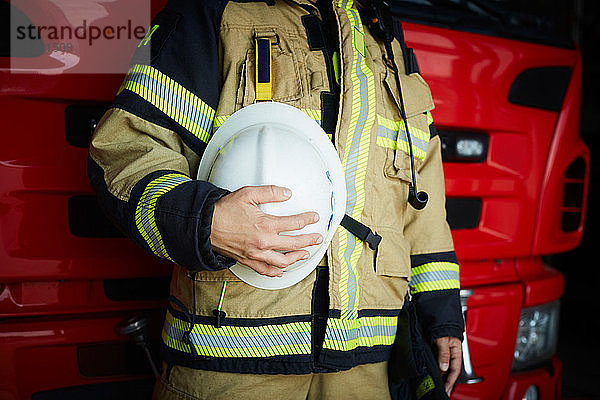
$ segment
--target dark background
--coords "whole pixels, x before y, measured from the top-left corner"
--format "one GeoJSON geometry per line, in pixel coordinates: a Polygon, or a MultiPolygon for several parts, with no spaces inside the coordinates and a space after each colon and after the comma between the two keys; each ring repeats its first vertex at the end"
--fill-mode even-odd
{"type": "Polygon", "coordinates": [[[567,399],[600,399],[600,342],[596,337],[600,329],[600,267],[595,250],[598,235],[594,233],[599,221],[599,213],[596,205],[599,199],[599,188],[595,181],[599,178],[598,160],[600,145],[599,131],[600,123],[600,1],[596,0],[549,2],[541,1],[522,1],[530,6],[541,7],[545,4],[555,7],[555,11],[565,10],[564,30],[569,30],[581,49],[583,65],[583,81],[581,135],[591,150],[590,180],[587,213],[583,238],[581,245],[573,251],[548,257],[548,261],[565,275],[565,292],[561,305],[561,317],[558,350],[558,354],[563,362],[563,396],[567,399]]]}

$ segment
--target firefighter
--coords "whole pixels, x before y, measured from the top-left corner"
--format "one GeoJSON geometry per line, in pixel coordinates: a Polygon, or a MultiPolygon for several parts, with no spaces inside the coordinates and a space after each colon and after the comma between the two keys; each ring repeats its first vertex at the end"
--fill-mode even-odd
{"type": "Polygon", "coordinates": [[[398,316],[408,295],[413,299],[426,339],[434,346],[449,395],[460,370],[464,324],[460,308],[458,266],[445,216],[444,184],[439,139],[431,118],[433,104],[429,88],[415,69],[415,63],[398,30],[389,40],[378,35],[367,4],[344,0],[330,2],[302,0],[212,1],[171,0],[155,19],[136,51],[127,74],[112,105],[98,125],[90,145],[88,174],[104,211],[135,243],[173,264],[169,303],[162,332],[164,368],[155,388],[155,398],[340,398],[389,399],[387,363],[397,334],[398,316]],[[351,222],[337,229],[320,264],[301,281],[280,290],[265,290],[251,286],[229,270],[238,262],[267,277],[284,276],[286,267],[309,256],[305,247],[318,244],[325,238],[317,232],[283,239],[280,233],[314,224],[321,216],[311,211],[279,217],[260,212],[259,205],[287,201],[293,194],[284,186],[251,186],[232,191],[195,179],[200,161],[214,132],[235,112],[262,99],[291,105],[317,121],[336,147],[344,171],[347,195],[345,212],[351,222]]]}

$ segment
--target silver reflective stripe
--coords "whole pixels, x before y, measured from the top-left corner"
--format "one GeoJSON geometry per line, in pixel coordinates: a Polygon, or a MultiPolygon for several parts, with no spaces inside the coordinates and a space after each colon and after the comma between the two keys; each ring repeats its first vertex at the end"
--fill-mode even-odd
{"type": "Polygon", "coordinates": [[[124,90],[132,91],[174,120],[203,142],[207,142],[212,128],[215,111],[197,96],[172,79],[151,66],[143,65],[134,65],[129,71],[118,93],[124,90]]]}

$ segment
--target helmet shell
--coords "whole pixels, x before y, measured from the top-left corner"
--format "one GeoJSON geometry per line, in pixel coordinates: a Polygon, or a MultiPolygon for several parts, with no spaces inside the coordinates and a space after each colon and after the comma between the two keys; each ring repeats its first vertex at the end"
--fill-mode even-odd
{"type": "Polygon", "coordinates": [[[269,277],[259,274],[248,267],[237,263],[230,270],[243,281],[253,286],[264,289],[282,289],[296,284],[311,273],[324,255],[345,212],[346,194],[344,174],[337,151],[321,127],[303,112],[291,106],[274,102],[254,103],[234,113],[215,133],[209,142],[199,166],[197,179],[209,181],[219,187],[234,191],[245,186],[275,185],[289,188],[292,192],[291,198],[283,202],[260,204],[259,208],[265,213],[280,216],[297,214],[308,211],[316,211],[320,217],[318,222],[298,230],[281,233],[291,235],[319,232],[324,238],[323,243],[304,248],[311,254],[308,259],[299,261],[285,268],[282,277],[269,277]]]}

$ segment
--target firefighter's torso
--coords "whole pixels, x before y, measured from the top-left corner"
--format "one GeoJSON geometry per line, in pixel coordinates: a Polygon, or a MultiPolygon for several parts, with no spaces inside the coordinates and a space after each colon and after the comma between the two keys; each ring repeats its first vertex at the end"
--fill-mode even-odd
{"type": "MultiPolygon", "coordinates": [[[[333,23],[338,32],[337,49],[326,48],[322,35],[327,31],[318,8],[308,1],[228,2],[224,9],[217,36],[219,55],[220,95],[212,129],[216,129],[234,112],[256,101],[256,39],[265,37],[270,40],[271,99],[297,107],[323,125],[333,118],[334,124],[328,129],[344,168],[347,191],[346,214],[361,222],[383,238],[376,251],[340,226],[327,252],[329,309],[324,328],[324,337],[315,334],[313,307],[316,272],[288,289],[263,291],[241,281],[228,270],[192,273],[175,265],[171,288],[171,300],[163,334],[168,362],[197,368],[235,372],[274,373],[306,373],[317,370],[346,369],[358,364],[385,360],[396,335],[397,316],[402,306],[410,277],[410,253],[415,241],[406,237],[408,184],[411,178],[407,139],[400,112],[399,93],[381,41],[372,35],[362,19],[358,6],[351,1],[333,2],[333,23]],[[329,102],[337,83],[340,101],[329,102]]],[[[439,138],[430,139],[430,114],[433,104],[429,88],[418,73],[408,75],[400,73],[400,79],[417,169],[424,161],[428,152],[439,146],[439,138]]],[[[187,148],[186,153],[192,177],[197,168],[199,156],[187,148]]],[[[393,46],[400,72],[404,70],[400,45],[394,40],[393,46]]],[[[430,193],[430,197],[443,198],[443,194],[430,193]]]]}

